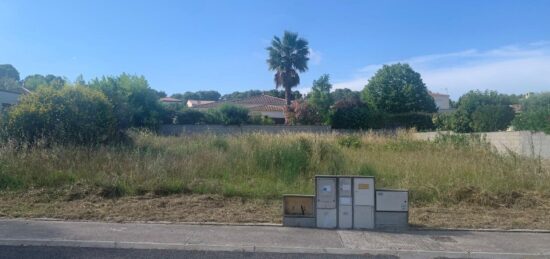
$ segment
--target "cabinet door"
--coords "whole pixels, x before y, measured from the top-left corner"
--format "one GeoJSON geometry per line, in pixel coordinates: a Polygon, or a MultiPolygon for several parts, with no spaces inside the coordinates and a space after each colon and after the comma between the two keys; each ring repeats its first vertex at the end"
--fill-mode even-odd
{"type": "Polygon", "coordinates": [[[336,178],[317,178],[317,208],[328,209],[332,209],[336,208],[336,178]]]}
{"type": "Polygon", "coordinates": [[[354,205],[369,206],[375,206],[375,193],[374,178],[353,178],[354,186],[354,205]]]}

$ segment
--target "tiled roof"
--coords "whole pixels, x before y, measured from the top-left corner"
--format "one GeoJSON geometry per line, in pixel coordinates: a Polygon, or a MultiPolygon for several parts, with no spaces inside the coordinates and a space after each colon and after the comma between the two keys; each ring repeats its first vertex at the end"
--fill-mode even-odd
{"type": "Polygon", "coordinates": [[[161,98],[160,101],[163,102],[182,102],[181,100],[169,97],[164,97],[166,98],[161,98]]]}
{"type": "Polygon", "coordinates": [[[269,112],[284,112],[284,106],[266,105],[261,105],[263,106],[258,106],[250,107],[249,109],[250,111],[269,112]]]}
{"type": "MultiPolygon", "coordinates": [[[[204,104],[193,106],[193,108],[214,108],[224,103],[233,104],[245,107],[257,111],[253,108],[261,106],[278,106],[282,107],[286,105],[286,100],[281,98],[274,97],[266,95],[258,95],[260,96],[255,96],[248,98],[238,100],[226,101],[222,101],[211,103],[204,104]]],[[[268,108],[271,109],[276,109],[274,108],[268,108]]]]}

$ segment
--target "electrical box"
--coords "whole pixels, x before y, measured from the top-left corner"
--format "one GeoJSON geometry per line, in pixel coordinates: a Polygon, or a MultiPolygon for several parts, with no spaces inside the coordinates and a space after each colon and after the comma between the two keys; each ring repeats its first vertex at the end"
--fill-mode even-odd
{"type": "Polygon", "coordinates": [[[380,190],[376,190],[376,220],[375,220],[377,228],[404,228],[408,227],[408,191],[406,190],[378,189],[380,190]]]}
{"type": "Polygon", "coordinates": [[[353,177],[353,229],[371,229],[375,227],[375,184],[374,177],[353,177]]]}
{"type": "Polygon", "coordinates": [[[408,191],[402,190],[389,190],[381,189],[376,191],[376,211],[385,211],[404,212],[408,211],[408,191]]]}
{"type": "Polygon", "coordinates": [[[316,224],[318,228],[336,228],[337,226],[337,177],[316,176],[316,224]]]}
{"type": "Polygon", "coordinates": [[[316,186],[317,192],[316,199],[317,197],[316,204],[316,208],[321,209],[336,209],[336,178],[324,177],[317,177],[316,186]]]}
{"type": "Polygon", "coordinates": [[[352,192],[352,177],[338,177],[338,198],[339,196],[338,203],[338,227],[342,229],[347,229],[352,228],[353,221],[352,192]]]}
{"type": "Polygon", "coordinates": [[[353,177],[354,193],[354,205],[365,206],[375,206],[375,194],[374,177],[353,177]]]}

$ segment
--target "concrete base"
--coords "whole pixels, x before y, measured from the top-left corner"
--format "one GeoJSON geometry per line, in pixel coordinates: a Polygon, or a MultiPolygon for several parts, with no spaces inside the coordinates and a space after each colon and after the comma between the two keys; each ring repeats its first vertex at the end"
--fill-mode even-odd
{"type": "Polygon", "coordinates": [[[315,228],[316,224],[315,217],[305,217],[287,216],[283,216],[283,226],[288,227],[298,227],[315,228]]]}
{"type": "Polygon", "coordinates": [[[376,219],[375,220],[376,224],[376,228],[394,228],[398,229],[407,228],[408,226],[408,212],[381,212],[377,211],[375,214],[376,219]]]}

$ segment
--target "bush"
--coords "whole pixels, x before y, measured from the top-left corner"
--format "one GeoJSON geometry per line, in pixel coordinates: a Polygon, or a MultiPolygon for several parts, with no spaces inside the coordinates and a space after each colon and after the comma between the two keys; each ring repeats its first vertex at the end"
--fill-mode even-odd
{"type": "Polygon", "coordinates": [[[509,126],[515,115],[515,113],[513,109],[507,105],[485,105],[479,107],[472,113],[471,118],[471,126],[474,131],[479,132],[488,132],[504,130],[509,126]]]}
{"type": "Polygon", "coordinates": [[[550,92],[544,92],[546,93],[535,94],[523,100],[522,105],[522,112],[512,121],[513,125],[516,130],[520,130],[543,131],[550,135],[550,92]]]}
{"type": "Polygon", "coordinates": [[[304,101],[297,101],[292,104],[293,111],[294,109],[295,122],[299,124],[306,125],[318,125],[324,122],[323,116],[319,110],[314,106],[304,101]]]}
{"type": "Polygon", "coordinates": [[[330,120],[332,127],[336,129],[365,129],[380,128],[382,123],[381,119],[382,119],[381,115],[376,111],[367,105],[357,100],[344,100],[336,103],[332,112],[330,120]]]}
{"type": "Polygon", "coordinates": [[[175,122],[175,124],[199,124],[203,122],[205,118],[205,114],[202,112],[197,110],[189,109],[184,109],[176,113],[175,122]]]}
{"type": "Polygon", "coordinates": [[[247,123],[248,119],[249,110],[243,107],[229,104],[224,104],[216,109],[209,111],[212,117],[208,119],[213,121],[211,122],[220,122],[225,125],[241,125],[247,123]]]}
{"type": "Polygon", "coordinates": [[[392,114],[387,114],[384,118],[385,124],[385,128],[415,128],[418,130],[430,130],[434,129],[433,116],[431,113],[413,112],[408,113],[392,114]]]}
{"type": "Polygon", "coordinates": [[[8,114],[6,129],[9,137],[16,140],[29,143],[35,143],[39,141],[43,141],[48,144],[52,143],[93,144],[104,143],[116,139],[117,135],[112,106],[104,95],[100,92],[83,87],[66,87],[60,90],[49,88],[41,88],[34,93],[24,96],[19,104],[11,109],[8,114]]]}
{"type": "Polygon", "coordinates": [[[269,117],[261,115],[256,115],[251,117],[249,122],[254,125],[272,125],[276,123],[269,117]]]}

